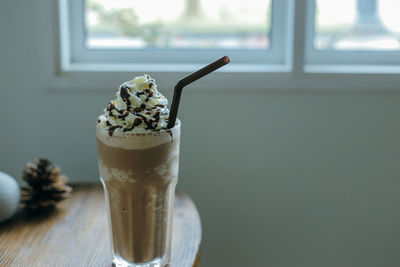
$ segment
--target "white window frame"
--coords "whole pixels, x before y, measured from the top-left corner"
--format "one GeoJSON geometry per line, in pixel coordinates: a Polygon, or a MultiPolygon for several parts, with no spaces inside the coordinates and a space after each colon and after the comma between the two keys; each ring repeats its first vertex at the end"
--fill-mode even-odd
{"type": "Polygon", "coordinates": [[[247,51],[240,56],[240,51],[227,52],[223,50],[208,54],[203,54],[201,59],[191,58],[182,63],[182,56],[174,53],[179,51],[173,51],[164,57],[164,62],[160,61],[161,57],[151,56],[159,60],[148,62],[130,62],[127,56],[122,56],[124,60],[120,61],[112,49],[105,54],[100,50],[84,55],[86,51],[80,47],[74,53],[72,48],[79,46],[73,40],[80,40],[83,45],[83,31],[74,31],[77,22],[83,23],[83,5],[80,11],[76,10],[77,4],[70,4],[74,2],[83,4],[83,0],[58,0],[59,22],[59,36],[60,60],[56,65],[58,70],[56,74],[49,78],[48,87],[65,90],[97,90],[101,89],[108,90],[112,89],[122,81],[128,79],[137,74],[150,73],[159,81],[163,88],[173,88],[177,80],[183,76],[226,54],[231,57],[231,63],[198,83],[191,85],[192,90],[254,90],[258,91],[273,90],[305,91],[314,90],[340,90],[344,91],[387,90],[391,91],[400,89],[400,56],[393,57],[393,53],[387,56],[385,52],[333,52],[322,53],[313,49],[314,0],[273,0],[272,9],[272,40],[271,49],[247,62],[245,61],[247,51]],[[281,45],[274,43],[274,38],[278,38],[281,45]],[[375,55],[367,58],[374,60],[366,60],[365,55],[375,55]],[[380,65],[384,58],[386,65],[380,65]],[[278,55],[268,55],[272,51],[278,55]],[[179,57],[179,62],[173,61],[179,57]],[[75,11],[70,13],[72,7],[75,11]]]}
{"type": "Polygon", "coordinates": [[[62,52],[63,56],[61,66],[63,71],[92,69],[104,70],[105,69],[122,69],[134,71],[160,71],[164,72],[179,71],[194,71],[201,65],[207,64],[213,59],[218,58],[225,54],[229,55],[234,64],[226,67],[224,71],[238,72],[242,72],[290,71],[289,55],[287,53],[290,43],[289,37],[287,34],[290,21],[288,21],[290,0],[273,1],[271,8],[271,43],[269,48],[260,50],[221,49],[124,49],[102,48],[85,48],[84,8],[85,0],[59,0],[60,10],[60,16],[62,52]]]}

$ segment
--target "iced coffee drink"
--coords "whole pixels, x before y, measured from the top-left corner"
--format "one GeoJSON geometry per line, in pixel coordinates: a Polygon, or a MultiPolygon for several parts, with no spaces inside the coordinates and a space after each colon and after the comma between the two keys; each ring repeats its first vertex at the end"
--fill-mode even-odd
{"type": "Polygon", "coordinates": [[[150,266],[155,267],[168,266],[170,259],[174,194],[178,176],[179,145],[180,135],[180,123],[178,119],[173,128],[167,129],[169,111],[167,107],[168,103],[167,99],[158,92],[155,81],[148,75],[144,75],[124,83],[119,87],[116,100],[111,101],[107,106],[103,114],[98,118],[96,128],[100,174],[104,189],[108,206],[108,213],[113,250],[113,263],[117,266],[150,266]]]}

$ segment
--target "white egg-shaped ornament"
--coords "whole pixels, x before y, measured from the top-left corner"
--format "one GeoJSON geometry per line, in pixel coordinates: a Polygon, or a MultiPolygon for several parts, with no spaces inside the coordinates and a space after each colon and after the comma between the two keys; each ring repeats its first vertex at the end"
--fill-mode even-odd
{"type": "Polygon", "coordinates": [[[10,218],[17,210],[19,205],[20,197],[20,188],[18,184],[15,179],[6,173],[0,172],[0,223],[10,218]]]}

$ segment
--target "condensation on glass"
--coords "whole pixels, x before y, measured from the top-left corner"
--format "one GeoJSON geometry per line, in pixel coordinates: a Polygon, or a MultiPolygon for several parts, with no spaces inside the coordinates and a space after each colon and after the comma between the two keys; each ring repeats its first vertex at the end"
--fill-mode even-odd
{"type": "Polygon", "coordinates": [[[400,0],[316,0],[315,21],[314,48],[318,50],[361,50],[372,51],[376,50],[385,51],[396,51],[400,50],[400,21],[399,17],[400,5],[400,0]]]}
{"type": "Polygon", "coordinates": [[[85,5],[86,44],[87,48],[124,48],[135,49],[158,48],[211,49],[267,49],[270,45],[271,0],[171,0],[167,1],[149,0],[86,0],[85,5]]]}

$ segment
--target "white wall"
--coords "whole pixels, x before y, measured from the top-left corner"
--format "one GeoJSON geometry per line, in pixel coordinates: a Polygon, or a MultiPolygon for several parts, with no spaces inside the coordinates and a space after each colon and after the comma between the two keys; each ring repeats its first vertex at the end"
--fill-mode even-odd
{"type": "MultiPolygon", "coordinates": [[[[354,92],[316,91],[312,92],[266,91],[232,91],[186,90],[182,98],[181,116],[183,127],[179,189],[186,191],[193,197],[201,213],[204,233],[202,266],[352,266],[400,266],[400,227],[400,129],[399,125],[400,103],[400,92],[380,92],[378,87],[375,92],[354,92]]],[[[48,157],[60,165],[73,182],[98,180],[94,131],[94,121],[106,103],[114,95],[115,87],[108,91],[66,90],[54,90],[46,77],[53,73],[57,46],[55,42],[55,1],[45,0],[27,1],[1,0],[0,8],[0,169],[19,178],[25,163],[39,156],[48,157]]],[[[171,92],[162,91],[171,97],[171,92]]]]}

